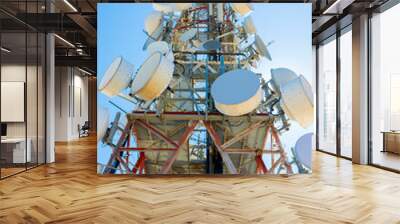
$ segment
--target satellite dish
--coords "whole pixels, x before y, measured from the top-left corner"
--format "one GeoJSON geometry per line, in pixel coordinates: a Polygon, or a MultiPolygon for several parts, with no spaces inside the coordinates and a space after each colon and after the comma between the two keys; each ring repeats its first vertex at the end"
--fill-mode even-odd
{"type": "Polygon", "coordinates": [[[174,11],[174,3],[154,3],[152,4],[154,9],[160,12],[169,13],[174,11]]]}
{"type": "Polygon", "coordinates": [[[298,139],[296,143],[294,148],[295,152],[296,158],[299,162],[305,166],[310,169],[312,166],[312,139],[313,133],[307,133],[298,139]]]}
{"type": "Polygon", "coordinates": [[[136,95],[139,98],[146,101],[150,101],[154,99],[160,95],[168,86],[171,80],[174,69],[174,63],[162,54],[162,53],[158,51],[150,55],[142,65],[139,69],[132,83],[131,89],[131,93],[136,95]]]}
{"type": "Polygon", "coordinates": [[[103,107],[99,107],[98,114],[98,119],[97,124],[98,122],[97,129],[97,142],[99,142],[104,136],[108,127],[109,123],[109,111],[108,109],[103,107]]]}
{"type": "Polygon", "coordinates": [[[151,34],[150,34],[145,43],[143,47],[143,50],[146,50],[148,46],[149,45],[154,42],[159,40],[161,36],[161,35],[163,32],[163,26],[161,25],[151,34]]]}
{"type": "Polygon", "coordinates": [[[148,34],[152,34],[161,24],[162,23],[163,15],[161,12],[157,11],[153,11],[147,16],[145,20],[144,29],[148,34]]]}
{"type": "Polygon", "coordinates": [[[279,68],[275,69],[271,69],[271,78],[277,90],[278,89],[292,80],[297,78],[298,76],[295,72],[289,69],[285,68],[279,68]]]}
{"type": "Polygon", "coordinates": [[[192,3],[175,3],[175,11],[181,11],[186,10],[192,7],[192,3]]]}
{"type": "Polygon", "coordinates": [[[271,62],[272,58],[267,48],[267,47],[264,42],[258,34],[255,34],[255,45],[260,54],[265,57],[269,60],[270,60],[271,62]]]}
{"type": "Polygon", "coordinates": [[[241,14],[239,15],[244,16],[253,11],[253,6],[252,8],[251,4],[247,3],[230,3],[232,4],[232,8],[235,12],[241,14]]]}
{"type": "Polygon", "coordinates": [[[249,70],[237,69],[225,73],[218,77],[213,83],[211,89],[211,94],[215,102],[215,105],[218,111],[226,115],[231,116],[240,116],[249,113],[253,111],[260,105],[263,96],[263,92],[260,85],[260,81],[257,75],[249,70]]]}
{"type": "Polygon", "coordinates": [[[146,17],[144,30],[148,36],[148,37],[143,47],[143,51],[147,49],[148,45],[158,40],[163,32],[163,25],[162,23],[163,19],[163,15],[161,12],[155,11],[150,14],[146,17]]]}
{"type": "Polygon", "coordinates": [[[159,52],[160,52],[169,59],[169,60],[174,61],[174,59],[173,52],[171,51],[168,43],[164,41],[158,41],[151,43],[147,48],[147,52],[151,55],[158,51],[159,52]]]}
{"type": "Polygon", "coordinates": [[[221,48],[221,44],[219,40],[209,40],[205,41],[202,45],[202,46],[205,50],[209,50],[209,51],[213,50],[217,50],[221,48]]]}
{"type": "Polygon", "coordinates": [[[108,68],[105,73],[99,85],[98,89],[104,94],[110,97],[114,96],[121,92],[124,89],[128,87],[131,81],[131,76],[134,71],[134,66],[125,60],[121,57],[117,57],[108,68]]]}
{"type": "Polygon", "coordinates": [[[153,8],[158,11],[166,13],[177,12],[178,12],[189,9],[191,6],[192,8],[192,3],[153,3],[153,8]]]}
{"type": "Polygon", "coordinates": [[[244,19],[244,30],[249,34],[255,34],[257,31],[251,16],[249,16],[244,19]]]}
{"type": "Polygon", "coordinates": [[[249,38],[247,38],[243,40],[241,39],[238,40],[237,45],[239,49],[239,50],[243,51],[249,48],[253,43],[253,41],[250,41],[249,38]]]}
{"type": "Polygon", "coordinates": [[[194,37],[195,37],[196,33],[197,33],[197,29],[193,28],[190,29],[186,31],[179,37],[180,41],[185,42],[189,41],[190,40],[194,37]]]}
{"type": "Polygon", "coordinates": [[[299,123],[303,128],[306,128],[313,123],[314,106],[313,103],[313,95],[312,88],[308,81],[303,77],[305,76],[300,75],[295,79],[291,80],[280,88],[281,94],[281,105],[285,113],[291,119],[299,123]]]}
{"type": "Polygon", "coordinates": [[[170,49],[168,43],[164,41],[157,41],[150,44],[147,49],[147,51],[151,56],[154,52],[158,51],[164,54],[166,54],[170,52],[170,49]]]}

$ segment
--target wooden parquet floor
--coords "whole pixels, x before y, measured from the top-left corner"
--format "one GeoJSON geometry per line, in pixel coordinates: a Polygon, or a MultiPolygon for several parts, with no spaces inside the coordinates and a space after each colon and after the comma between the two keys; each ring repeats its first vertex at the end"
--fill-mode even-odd
{"type": "Polygon", "coordinates": [[[94,138],[86,138],[85,140],[57,145],[57,163],[40,167],[7,179],[0,181],[0,223],[164,223],[371,223],[375,224],[400,223],[400,175],[367,166],[352,165],[349,161],[337,158],[321,153],[314,153],[314,173],[310,175],[299,175],[291,177],[258,176],[252,177],[161,177],[97,176],[96,171],[96,144],[94,138]]]}

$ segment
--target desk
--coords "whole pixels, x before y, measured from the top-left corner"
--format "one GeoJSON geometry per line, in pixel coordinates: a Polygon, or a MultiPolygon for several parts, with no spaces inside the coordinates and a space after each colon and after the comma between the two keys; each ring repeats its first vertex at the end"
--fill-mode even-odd
{"type": "Polygon", "coordinates": [[[381,152],[391,152],[393,153],[400,154],[400,132],[399,132],[385,131],[387,132],[382,132],[383,134],[383,151],[381,152]]]}
{"type": "Polygon", "coordinates": [[[31,162],[31,140],[29,137],[26,142],[28,143],[25,152],[25,138],[4,138],[6,139],[1,139],[2,150],[2,157],[6,159],[7,162],[12,163],[22,163],[31,162]],[[3,155],[4,153],[5,155],[4,157],[3,155]]]}

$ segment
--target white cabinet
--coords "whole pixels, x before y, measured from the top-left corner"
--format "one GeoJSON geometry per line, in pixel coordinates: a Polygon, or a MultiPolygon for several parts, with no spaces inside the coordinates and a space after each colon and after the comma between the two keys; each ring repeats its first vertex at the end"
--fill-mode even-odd
{"type": "Polygon", "coordinates": [[[8,146],[13,148],[12,157],[13,158],[12,162],[15,163],[20,163],[31,162],[32,160],[32,152],[31,154],[32,143],[31,139],[28,138],[25,143],[25,138],[6,138],[8,139],[3,139],[1,140],[1,144],[7,144],[8,146]],[[25,149],[25,144],[27,143],[26,152],[25,149]]]}
{"type": "Polygon", "coordinates": [[[25,89],[25,82],[3,82],[2,80],[1,85],[1,122],[24,122],[24,105],[25,97],[24,99],[25,89]]]}

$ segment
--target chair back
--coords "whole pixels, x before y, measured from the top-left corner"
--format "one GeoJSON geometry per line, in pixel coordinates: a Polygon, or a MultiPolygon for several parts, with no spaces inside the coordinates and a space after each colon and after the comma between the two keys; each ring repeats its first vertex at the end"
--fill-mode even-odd
{"type": "Polygon", "coordinates": [[[90,124],[89,121],[85,121],[84,125],[81,127],[84,129],[89,129],[90,128],[90,124]]]}

